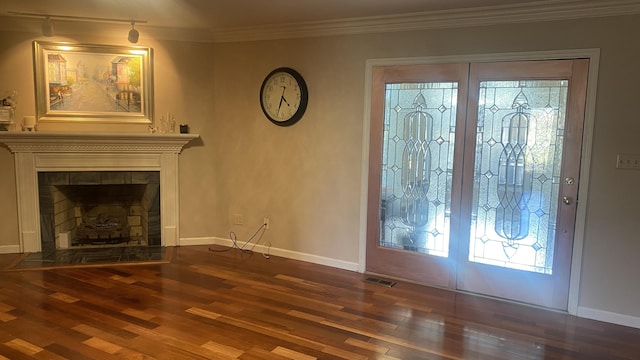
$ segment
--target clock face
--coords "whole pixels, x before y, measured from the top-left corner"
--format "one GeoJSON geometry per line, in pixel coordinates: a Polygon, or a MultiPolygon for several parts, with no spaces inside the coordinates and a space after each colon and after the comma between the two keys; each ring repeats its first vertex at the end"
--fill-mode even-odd
{"type": "Polygon", "coordinates": [[[284,126],[292,125],[300,119],[305,112],[308,100],[307,86],[301,75],[294,70],[289,68],[280,68],[271,72],[264,80],[261,88],[260,97],[261,106],[264,113],[270,121],[277,125],[284,126]]]}

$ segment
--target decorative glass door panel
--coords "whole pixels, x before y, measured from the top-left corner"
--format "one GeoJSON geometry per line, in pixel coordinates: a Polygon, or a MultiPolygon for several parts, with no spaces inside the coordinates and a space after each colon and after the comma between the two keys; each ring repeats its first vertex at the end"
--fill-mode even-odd
{"type": "Polygon", "coordinates": [[[458,254],[456,288],[462,290],[566,310],[568,302],[570,272],[579,178],[579,174],[588,66],[588,60],[559,60],[555,61],[541,61],[470,64],[469,87],[473,89],[467,109],[467,129],[465,143],[473,145],[465,147],[461,215],[462,219],[460,230],[461,242],[458,254]]]}
{"type": "Polygon", "coordinates": [[[568,80],[533,80],[529,81],[480,81],[471,228],[469,261],[547,274],[551,274],[553,270],[553,259],[560,178],[568,84],[568,80]]]}
{"type": "Polygon", "coordinates": [[[367,271],[445,287],[453,286],[455,280],[451,258],[452,240],[452,228],[457,228],[456,221],[450,215],[459,211],[462,167],[453,160],[462,156],[464,149],[460,146],[464,133],[464,111],[460,112],[458,106],[466,107],[468,64],[445,64],[441,65],[415,65],[374,68],[373,76],[371,140],[369,202],[368,212],[367,271]]]}
{"type": "Polygon", "coordinates": [[[453,167],[454,141],[458,85],[454,82],[440,82],[436,83],[402,83],[386,84],[385,95],[385,112],[382,159],[381,194],[381,229],[380,246],[447,257],[449,249],[451,190],[453,167]]]}

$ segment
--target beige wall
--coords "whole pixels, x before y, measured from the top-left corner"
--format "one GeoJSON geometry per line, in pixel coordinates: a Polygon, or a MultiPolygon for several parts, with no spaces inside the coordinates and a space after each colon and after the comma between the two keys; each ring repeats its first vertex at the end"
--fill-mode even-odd
{"type": "MultiPolygon", "coordinates": [[[[363,133],[365,61],[369,59],[592,48],[601,48],[601,55],[584,246],[583,264],[579,305],[583,308],[640,318],[640,262],[636,259],[640,251],[640,192],[637,188],[640,172],[614,169],[616,153],[640,153],[640,125],[634,108],[640,71],[637,65],[640,45],[630,39],[640,32],[640,15],[536,24],[520,24],[414,32],[256,42],[212,44],[158,41],[141,38],[141,43],[155,49],[156,113],[172,112],[201,136],[201,140],[181,154],[181,238],[227,237],[234,230],[241,241],[246,240],[268,216],[272,226],[262,240],[277,248],[316,255],[350,263],[358,262],[363,133]],[[290,66],[302,73],[308,83],[310,95],[307,113],[299,123],[289,128],[278,127],[266,121],[259,107],[259,87],[267,72],[279,66],[290,66]],[[244,214],[245,226],[232,225],[232,214],[244,214]]],[[[0,84],[18,89],[21,95],[19,117],[34,107],[30,43],[35,34],[11,32],[0,35],[0,74],[8,74],[0,84]]],[[[17,244],[17,221],[15,213],[15,184],[12,158],[8,151],[0,151],[0,167],[6,169],[0,176],[0,213],[4,223],[0,230],[0,245],[17,244]]],[[[77,37],[72,41],[114,43],[113,39],[77,37]]]]}

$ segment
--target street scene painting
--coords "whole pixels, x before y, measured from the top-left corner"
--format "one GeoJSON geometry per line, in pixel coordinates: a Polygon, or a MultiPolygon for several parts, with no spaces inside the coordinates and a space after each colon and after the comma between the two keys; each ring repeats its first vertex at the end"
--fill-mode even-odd
{"type": "Polygon", "coordinates": [[[150,122],[151,97],[151,49],[146,48],[99,45],[80,45],[57,43],[46,43],[34,42],[37,107],[39,120],[112,121],[150,122]]]}

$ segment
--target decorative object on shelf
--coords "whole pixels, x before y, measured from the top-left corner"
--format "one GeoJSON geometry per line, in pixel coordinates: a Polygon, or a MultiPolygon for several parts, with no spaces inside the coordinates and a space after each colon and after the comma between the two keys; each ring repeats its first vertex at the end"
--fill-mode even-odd
{"type": "Polygon", "coordinates": [[[59,121],[109,123],[151,123],[153,107],[153,89],[152,48],[139,47],[39,42],[35,40],[33,44],[36,91],[36,120],[47,122],[59,121]]]}
{"type": "Polygon", "coordinates": [[[159,122],[158,123],[156,127],[156,132],[161,133],[175,133],[176,120],[174,115],[172,113],[168,112],[164,115],[160,116],[159,122]]]}
{"type": "Polygon", "coordinates": [[[302,76],[296,71],[290,68],[282,67],[274,70],[267,75],[262,84],[260,92],[260,103],[265,116],[273,123],[280,126],[289,126],[295,124],[303,115],[306,110],[308,102],[308,91],[306,83],[302,76]]]}
{"type": "Polygon", "coordinates": [[[37,131],[37,127],[36,120],[35,116],[23,116],[23,121],[21,125],[22,131],[37,131]]]}
{"type": "Polygon", "coordinates": [[[176,121],[175,117],[172,113],[168,112],[165,115],[161,115],[159,119],[153,123],[156,125],[149,125],[148,128],[150,133],[171,134],[175,133],[176,127],[176,121]]]}
{"type": "Polygon", "coordinates": [[[8,130],[7,126],[13,124],[13,120],[15,115],[15,109],[17,105],[17,91],[5,91],[4,93],[0,93],[0,131],[6,131],[8,130]]]}
{"type": "Polygon", "coordinates": [[[188,134],[189,132],[189,125],[187,124],[180,124],[179,126],[181,135],[182,134],[188,134]]]}

